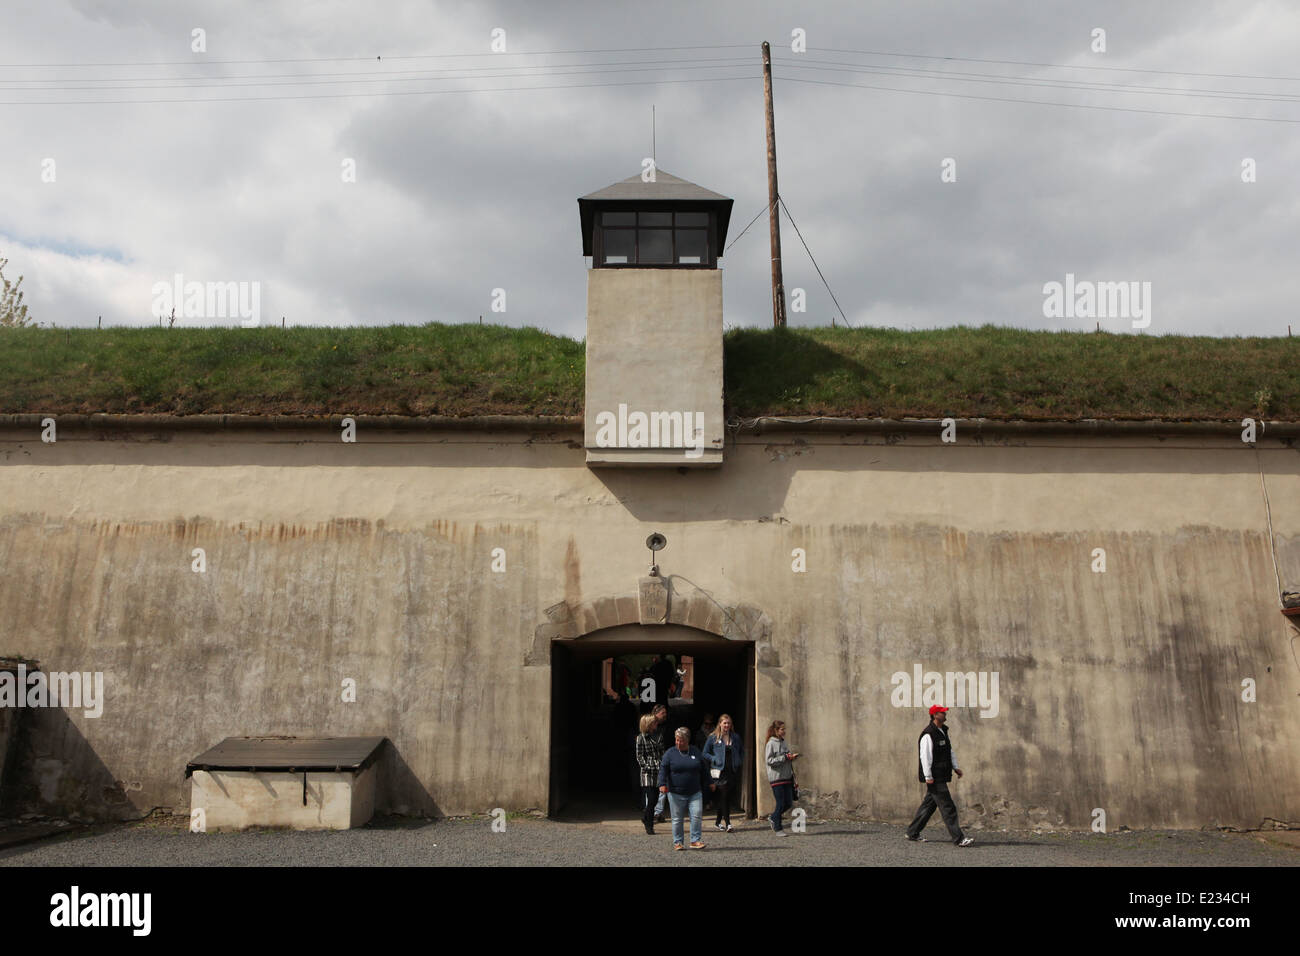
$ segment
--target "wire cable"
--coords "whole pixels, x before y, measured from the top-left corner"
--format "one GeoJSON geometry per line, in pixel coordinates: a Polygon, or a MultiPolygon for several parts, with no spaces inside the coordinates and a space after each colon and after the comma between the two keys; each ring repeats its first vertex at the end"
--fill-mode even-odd
{"type": "Polygon", "coordinates": [[[778,195],[778,200],[795,230],[813,265],[845,322],[849,328],[855,328],[848,319],[814,258],[795,221],[789,211],[782,196],[778,195]]]}
{"type": "Polygon", "coordinates": [[[1065,69],[1117,71],[1179,76],[1300,82],[1300,77],[1220,73],[1205,73],[1096,65],[1074,65],[1027,61],[988,59],[875,51],[848,50],[833,48],[816,48],[820,51],[845,54],[938,60],[1065,69]]]}
{"type": "MultiPolygon", "coordinates": [[[[1283,591],[1277,559],[1276,540],[1271,517],[1271,505],[1269,499],[1258,446],[1253,447],[1261,483],[1261,487],[1266,514],[1270,548],[1280,609],[1285,611],[1285,602],[1283,598],[1283,591]]],[[[1296,638],[1300,636],[1300,628],[1289,616],[1284,619],[1295,633],[1289,638],[1289,647],[1298,670],[1300,670],[1300,658],[1296,656],[1295,644],[1296,638]]]]}
{"type": "MultiPolygon", "coordinates": [[[[512,57],[562,55],[597,55],[620,53],[670,52],[688,50],[713,50],[752,49],[753,43],[736,44],[693,45],[635,48],[606,48],[570,50],[394,55],[282,58],[255,58],[220,60],[147,61],[89,62],[24,62],[0,64],[0,68],[60,68],[230,65],[362,62],[455,59],[479,57],[512,57]]],[[[819,47],[813,51],[849,55],[1035,67],[1054,69],[1124,72],[1174,76],[1300,82],[1300,77],[1233,73],[1195,72],[1101,65],[1064,64],[1047,62],[907,53],[903,52],[819,47]]]]}
{"type": "Polygon", "coordinates": [[[1256,117],[1227,114],[1196,113],[1091,104],[1085,104],[1003,97],[997,97],[937,90],[921,90],[864,84],[847,83],[783,76],[783,80],[788,82],[853,88],[924,95],[943,96],[986,101],[1123,112],[1206,119],[1220,119],[1284,123],[1289,124],[1300,123],[1300,119],[1269,117],[1256,117]]]}
{"type": "MultiPolygon", "coordinates": [[[[383,61],[384,55],[372,56],[324,57],[262,59],[161,61],[39,63],[33,62],[0,64],[0,68],[59,68],[149,66],[175,66],[339,62],[383,61]]],[[[727,45],[702,45],[667,47],[540,51],[463,53],[408,55],[389,55],[388,60],[416,60],[476,57],[504,57],[637,52],[656,52],[701,49],[730,49],[751,48],[754,44],[731,44],[727,45]]]]}
{"type": "MultiPolygon", "coordinates": [[[[453,76],[388,76],[381,78],[294,80],[287,82],[238,82],[226,83],[224,78],[212,78],[213,83],[184,83],[129,86],[79,86],[0,88],[5,93],[90,91],[99,92],[163,89],[196,89],[219,90],[243,88],[266,88],[396,82],[453,82],[463,80],[525,78],[535,77],[577,75],[581,76],[620,73],[657,72],[666,69],[658,66],[635,68],[617,66],[610,69],[558,70],[551,72],[520,73],[516,72],[453,76]]],[[[736,69],[738,64],[726,63],[714,65],[680,66],[676,70],[736,69]]]]}
{"type": "Polygon", "coordinates": [[[572,89],[705,82],[720,82],[740,80],[753,81],[762,77],[758,74],[744,76],[726,77],[697,77],[678,79],[641,80],[607,83],[544,85],[466,89],[413,90],[257,96],[150,99],[85,100],[7,101],[0,101],[0,105],[27,106],[167,104],[187,104],[229,102],[253,102],[322,99],[368,98],[387,96],[404,96],[572,89]]]}
{"type": "Polygon", "coordinates": [[[1254,449],[1261,484],[1261,488],[1266,511],[1270,548],[1275,575],[1279,605],[1280,609],[1285,607],[1282,597],[1283,590],[1277,560],[1275,538],[1271,516],[1271,509],[1264,475],[1257,445],[1254,449]]]}
{"type": "Polygon", "coordinates": [[[749,223],[724,249],[724,254],[731,249],[748,230],[765,212],[769,212],[772,207],[772,202],[769,202],[749,223]]]}
{"type": "Polygon", "coordinates": [[[192,80],[216,82],[245,79],[273,79],[302,78],[311,79],[335,77],[348,78],[424,76],[442,78],[435,74],[445,74],[453,77],[474,78],[473,74],[481,74],[485,71],[551,70],[572,67],[609,67],[615,69],[623,67],[649,67],[662,64],[730,64],[752,62],[752,57],[692,57],[686,58],[596,62],[585,63],[523,64],[516,66],[479,66],[444,69],[406,69],[329,72],[241,73],[222,75],[167,75],[128,77],[70,77],[27,79],[12,79],[0,78],[0,84],[37,83],[142,83],[158,81],[185,81],[192,80]]]}
{"type": "Polygon", "coordinates": [[[807,70],[860,73],[921,79],[955,80],[959,82],[978,82],[1004,85],[1041,87],[1086,92],[1101,92],[1149,95],[1170,95],[1266,102],[1300,102],[1300,94],[1287,94],[1272,92],[1209,90],[1196,88],[1146,87],[1133,84],[1116,84],[1077,80],[1059,80],[1047,78],[1013,77],[955,71],[940,71],[884,67],[874,68],[851,65],[822,65],[825,61],[798,62],[785,58],[779,61],[782,65],[807,70]]]}

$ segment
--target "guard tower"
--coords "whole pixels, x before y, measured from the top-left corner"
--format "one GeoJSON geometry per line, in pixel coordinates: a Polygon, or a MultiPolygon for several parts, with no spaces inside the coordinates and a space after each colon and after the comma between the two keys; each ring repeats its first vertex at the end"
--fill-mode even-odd
{"type": "Polygon", "coordinates": [[[641,467],[716,467],[722,463],[724,434],[723,407],[722,279],[718,265],[724,246],[733,200],[657,169],[651,182],[637,175],[578,199],[585,255],[593,261],[588,277],[585,416],[585,446],[588,466],[641,467]]]}

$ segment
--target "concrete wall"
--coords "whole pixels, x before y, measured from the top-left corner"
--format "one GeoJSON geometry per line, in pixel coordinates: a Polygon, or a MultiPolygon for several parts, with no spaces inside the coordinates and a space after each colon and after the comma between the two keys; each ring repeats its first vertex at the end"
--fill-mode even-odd
{"type": "Polygon", "coordinates": [[[454,813],[547,806],[550,639],[576,639],[634,615],[637,582],[648,566],[644,538],[657,529],[669,537],[658,563],[674,589],[674,621],[758,642],[757,723],[786,719],[811,812],[905,821],[919,800],[914,751],[924,711],[894,705],[896,673],[998,672],[997,716],[964,706],[951,712],[954,745],[968,776],[954,787],[965,822],[1089,826],[1094,808],[1105,808],[1110,828],[1300,822],[1300,754],[1290,740],[1300,679],[1279,605],[1260,474],[1267,480],[1282,583],[1300,581],[1300,456],[1274,441],[1253,449],[1234,439],[1034,438],[949,445],[913,436],[743,436],[720,469],[697,471],[588,470],[578,443],[547,434],[367,433],[350,445],[327,432],[122,435],[105,441],[62,431],[56,445],[11,430],[0,437],[0,644],[41,660],[45,669],[105,672],[104,715],[31,711],[24,764],[30,801],[44,808],[118,817],[187,804],[184,763],[227,735],[388,735],[394,746],[382,762],[378,811],[454,813]],[[192,548],[206,549],[206,573],[192,572],[192,548]],[[342,700],[343,679],[357,680],[357,702],[342,700]],[[1106,572],[1093,572],[1094,548],[1106,549],[1106,572]],[[1242,701],[1242,680],[1255,681],[1257,701],[1242,701]],[[792,570],[796,548],[806,555],[806,573],[792,570]]]}
{"type": "Polygon", "coordinates": [[[300,830],[327,829],[341,830],[364,825],[373,815],[377,772],[373,765],[359,772],[317,772],[297,773],[270,771],[259,772],[218,770],[210,771],[196,770],[190,778],[190,804],[191,828],[195,826],[195,811],[199,811],[204,831],[241,830],[253,827],[287,827],[300,830]]]}
{"type": "Polygon", "coordinates": [[[715,269],[603,269],[588,270],[585,441],[589,463],[615,465],[660,463],[676,467],[719,464],[724,436],[723,404],[722,273],[715,269]],[[620,403],[627,406],[627,412],[688,412],[703,428],[703,454],[686,457],[682,451],[657,451],[653,448],[599,448],[597,417],[602,410],[618,415],[620,403]]]}

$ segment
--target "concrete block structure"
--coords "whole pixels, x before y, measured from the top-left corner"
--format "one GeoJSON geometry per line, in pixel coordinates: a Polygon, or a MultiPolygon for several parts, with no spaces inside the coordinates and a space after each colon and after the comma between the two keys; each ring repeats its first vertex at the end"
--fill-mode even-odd
{"type": "Polygon", "coordinates": [[[246,829],[252,827],[286,827],[294,829],[347,829],[364,825],[372,818],[375,806],[376,760],[384,742],[383,737],[358,738],[230,738],[191,761],[186,770],[191,779],[190,815],[197,828],[206,831],[246,829]]]}

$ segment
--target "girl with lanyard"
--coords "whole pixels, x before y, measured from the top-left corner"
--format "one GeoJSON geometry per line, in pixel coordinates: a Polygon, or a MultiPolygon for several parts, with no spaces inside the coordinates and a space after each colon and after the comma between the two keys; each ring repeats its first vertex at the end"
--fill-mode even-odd
{"type": "Polygon", "coordinates": [[[715,830],[730,832],[734,830],[730,820],[731,794],[735,784],[739,782],[743,765],[743,750],[740,736],[734,732],[732,718],[724,713],[719,717],[715,732],[708,737],[703,752],[705,758],[711,762],[711,774],[716,783],[717,818],[715,824],[715,830]]]}

